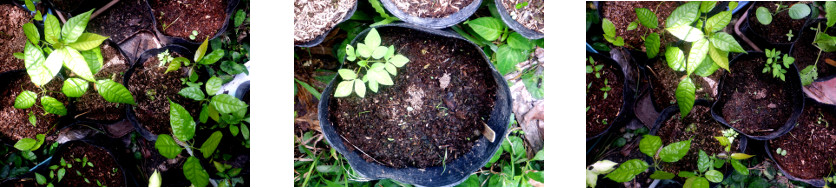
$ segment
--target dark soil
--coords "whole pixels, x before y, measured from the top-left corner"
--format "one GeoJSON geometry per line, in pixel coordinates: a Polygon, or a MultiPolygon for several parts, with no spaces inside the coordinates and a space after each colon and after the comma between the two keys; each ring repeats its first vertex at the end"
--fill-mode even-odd
{"type": "MultiPolygon", "coordinates": [[[[714,137],[717,136],[722,136],[722,132],[725,127],[713,119],[709,107],[695,105],[689,115],[683,119],[679,113],[676,113],[662,124],[656,135],[660,137],[664,145],[691,139],[691,147],[687,154],[680,160],[674,163],[669,163],[665,162],[661,163],[661,167],[664,171],[677,174],[681,171],[692,171],[697,170],[697,163],[699,156],[699,151],[702,150],[710,156],[716,154],[725,153],[724,149],[714,137]]],[[[731,151],[733,153],[738,151],[739,147],[740,139],[735,139],[732,144],[731,151]]],[[[729,165],[725,165],[723,170],[717,169],[725,173],[729,165]]],[[[685,178],[678,177],[680,181],[684,182],[685,178]]],[[[743,137],[743,135],[739,135],[738,138],[743,137]]]]}
{"type": "Polygon", "coordinates": [[[771,11],[769,12],[774,12],[776,3],[789,6],[799,2],[797,1],[773,2],[757,2],[753,5],[751,13],[748,17],[748,21],[751,29],[756,33],[764,38],[771,43],[791,43],[786,35],[791,30],[794,35],[798,35],[804,25],[806,20],[810,16],[797,20],[790,18],[788,11],[784,11],[772,16],[772,22],[766,26],[762,25],[754,14],[755,10],[759,7],[765,7],[771,11]]]}
{"type": "Polygon", "coordinates": [[[96,181],[100,181],[102,185],[110,187],[115,186],[125,186],[125,177],[123,171],[119,166],[115,158],[102,148],[81,142],[71,142],[57,160],[53,158],[51,165],[60,165],[60,159],[64,159],[68,163],[74,166],[68,169],[64,178],[59,182],[54,185],[59,186],[77,187],[79,186],[90,187],[95,187],[99,186],[96,181]],[[74,160],[86,158],[93,163],[93,167],[86,166],[74,160]],[[86,183],[85,178],[90,181],[86,183]]]}
{"type": "MultiPolygon", "coordinates": [[[[816,32],[807,28],[803,28],[805,29],[793,48],[792,55],[795,59],[795,63],[798,69],[802,70],[809,66],[816,64],[818,74],[819,78],[825,77],[836,74],[836,53],[821,52],[821,57],[818,57],[820,49],[814,46],[813,42],[815,38],[816,32]],[[827,63],[828,59],[835,64],[831,66],[827,63]],[[817,58],[818,58],[818,62],[816,63],[817,58]]],[[[823,30],[826,26],[824,20],[821,20],[809,26],[814,27],[819,26],[816,23],[821,23],[823,30]]],[[[836,30],[830,28],[827,33],[832,36],[836,34],[836,30]]]]}
{"type": "Polygon", "coordinates": [[[622,71],[619,68],[595,59],[595,65],[605,65],[600,74],[602,78],[596,78],[594,73],[586,74],[587,87],[591,83],[591,87],[588,87],[586,95],[586,103],[589,109],[586,112],[586,137],[591,137],[597,135],[606,130],[619,114],[623,104],[623,87],[624,79],[622,75],[617,73],[622,71]],[[609,85],[611,90],[606,92],[608,97],[604,98],[604,92],[599,89],[606,87],[605,80],[609,85]]]}
{"type": "Polygon", "coordinates": [[[545,23],[544,20],[545,19],[544,12],[544,0],[502,0],[501,2],[506,10],[512,18],[528,29],[534,30],[540,33],[545,33],[544,28],[545,23]],[[528,5],[524,6],[519,9],[516,8],[516,5],[524,2],[528,2],[528,5]]]}
{"type": "Polygon", "coordinates": [[[159,31],[169,36],[179,37],[196,42],[200,42],[207,38],[211,38],[222,28],[226,18],[225,10],[227,7],[227,0],[180,0],[176,1],[160,0],[148,0],[153,12],[157,20],[156,26],[159,31]],[[193,30],[198,30],[198,35],[194,40],[188,39],[193,30]],[[165,23],[166,27],[163,26],[165,23]]]}
{"type": "MultiPolygon", "coordinates": [[[[119,120],[125,117],[125,113],[122,104],[108,102],[102,98],[100,94],[92,88],[88,88],[88,92],[81,96],[76,103],[76,108],[80,115],[76,117],[99,121],[114,121],[119,120]]],[[[118,83],[122,83],[124,74],[130,67],[131,63],[126,60],[119,51],[119,50],[109,45],[104,45],[101,47],[103,60],[103,68],[93,76],[98,80],[101,79],[111,79],[118,83]]]]}
{"type": "Polygon", "coordinates": [[[85,0],[51,0],[52,3],[54,7],[60,10],[69,12],[79,7],[79,5],[85,0]]]}
{"type": "MultiPolygon", "coordinates": [[[[59,116],[53,114],[43,115],[45,113],[39,100],[31,107],[27,109],[18,109],[14,108],[15,98],[24,90],[40,93],[41,89],[31,83],[29,76],[24,72],[18,72],[18,73],[6,75],[0,81],[0,94],[0,120],[3,120],[0,124],[0,132],[2,132],[1,139],[9,139],[13,143],[23,138],[34,138],[38,134],[50,135],[60,127],[53,127],[59,121],[59,116]],[[32,126],[28,119],[29,112],[35,114],[37,118],[37,126],[32,126]]],[[[44,86],[46,90],[53,91],[61,91],[63,80],[57,77],[44,86]]],[[[55,98],[60,101],[64,102],[64,105],[68,107],[67,97],[62,94],[49,93],[47,95],[55,98]]],[[[45,95],[38,94],[39,99],[45,95]]]]}
{"type": "Polygon", "coordinates": [[[799,119],[798,125],[792,129],[790,133],[769,141],[770,151],[773,158],[785,171],[796,177],[804,179],[818,179],[832,174],[832,169],[836,168],[833,160],[836,159],[836,132],[836,117],[833,113],[833,108],[828,108],[818,104],[805,105],[805,109],[799,119]],[[781,148],[787,150],[787,156],[782,156],[774,152],[776,148],[781,148]]]}
{"type": "MultiPolygon", "coordinates": [[[[181,82],[180,78],[186,78],[188,73],[187,68],[182,68],[177,71],[173,71],[163,75],[167,67],[163,66],[160,68],[158,59],[155,55],[148,58],[142,65],[136,67],[133,74],[128,82],[127,86],[131,93],[135,97],[136,104],[133,108],[138,123],[142,125],[154,135],[171,133],[171,126],[169,122],[169,104],[168,99],[183,106],[193,117],[197,115],[201,107],[199,103],[178,94],[179,91],[186,86],[181,82]]],[[[181,57],[179,53],[170,52],[172,58],[181,57]]]]}
{"type": "MultiPolygon", "coordinates": [[[[685,74],[685,72],[676,72],[668,66],[666,61],[662,58],[658,58],[655,63],[649,65],[651,72],[648,74],[654,74],[651,83],[653,87],[653,101],[655,106],[660,109],[676,104],[675,92],[681,79],[685,74]]],[[[703,98],[712,99],[716,96],[712,95],[710,84],[703,77],[697,76],[692,76],[691,78],[697,89],[695,93],[697,98],[703,98]]],[[[718,69],[715,73],[707,78],[716,82],[721,78],[725,71],[718,69]]]]}
{"type": "Polygon", "coordinates": [[[22,53],[27,39],[21,27],[33,17],[26,10],[11,4],[2,4],[0,7],[0,46],[3,46],[0,49],[0,73],[15,70],[25,69],[24,61],[13,56],[14,53],[22,53]]]}
{"type": "MultiPolygon", "coordinates": [[[[624,38],[625,46],[644,51],[644,40],[640,37],[648,33],[660,33],[661,44],[665,44],[677,40],[676,38],[664,30],[666,19],[680,4],[677,2],[664,2],[638,1],[606,1],[601,6],[601,10],[602,19],[606,18],[614,23],[616,30],[616,35],[624,38]],[[635,8],[646,8],[655,13],[658,19],[658,27],[655,29],[649,29],[641,25],[633,30],[627,30],[628,25],[633,21],[636,20],[635,8]]],[[[665,48],[660,48],[659,54],[664,54],[665,48]]]]}
{"type": "Polygon", "coordinates": [[[413,16],[425,18],[442,18],[447,17],[457,12],[461,9],[471,4],[473,0],[444,0],[436,1],[414,0],[391,0],[393,4],[395,4],[398,9],[409,14],[413,16]]]}
{"type": "Polygon", "coordinates": [[[720,92],[721,97],[726,101],[722,108],[721,116],[733,127],[742,132],[749,135],[761,136],[766,135],[782,127],[790,117],[792,113],[792,103],[791,86],[778,78],[773,78],[771,73],[761,73],[765,62],[766,57],[761,56],[754,58],[742,58],[730,65],[731,73],[727,75],[724,81],[724,86],[720,92]]]}
{"type": "MultiPolygon", "coordinates": [[[[395,86],[382,86],[377,94],[367,90],[366,98],[359,98],[354,94],[345,98],[331,98],[330,118],[339,134],[344,137],[346,146],[351,150],[358,149],[368,155],[362,155],[368,162],[377,161],[385,165],[400,168],[408,166],[423,168],[433,166],[440,166],[470,151],[476,140],[481,138],[481,132],[485,126],[495,102],[496,88],[491,72],[479,51],[463,40],[434,36],[405,28],[378,28],[384,45],[395,45],[398,52],[409,58],[410,62],[398,70],[397,75],[393,78],[395,86]],[[447,88],[441,88],[439,78],[448,73],[451,79],[447,88]]],[[[347,63],[345,68],[354,68],[356,63],[347,63]]]]}
{"type": "Polygon", "coordinates": [[[89,32],[96,33],[105,36],[109,36],[113,41],[120,42],[136,32],[144,29],[151,30],[153,21],[146,4],[145,1],[120,1],[114,5],[97,17],[89,21],[87,28],[89,32]]]}
{"type": "Polygon", "coordinates": [[[302,44],[313,40],[322,35],[326,34],[340,22],[344,20],[348,13],[356,4],[356,0],[294,0],[294,45],[302,44]]]}

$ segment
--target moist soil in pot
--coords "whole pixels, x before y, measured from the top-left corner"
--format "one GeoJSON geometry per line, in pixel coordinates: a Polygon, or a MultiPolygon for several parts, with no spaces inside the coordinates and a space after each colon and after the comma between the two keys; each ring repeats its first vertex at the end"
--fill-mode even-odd
{"type": "MultiPolygon", "coordinates": [[[[795,63],[798,69],[802,70],[809,66],[814,65],[816,66],[819,78],[825,77],[836,74],[836,53],[824,52],[823,50],[819,58],[819,52],[821,50],[812,44],[815,38],[816,32],[805,27],[803,33],[793,47],[792,56],[796,59],[795,63]],[[833,62],[833,66],[826,62],[833,62]],[[815,62],[818,58],[818,63],[815,62]]],[[[818,23],[821,23],[822,28],[826,27],[824,20],[821,20],[816,23],[809,25],[809,27],[814,27],[818,26],[818,23]]],[[[836,30],[830,28],[826,33],[832,36],[836,35],[836,30]]]]}
{"type": "Polygon", "coordinates": [[[416,17],[427,18],[443,18],[453,14],[457,12],[461,9],[471,4],[474,0],[440,0],[436,1],[416,0],[391,0],[394,5],[400,10],[409,14],[416,17]]]}
{"type": "Polygon", "coordinates": [[[212,38],[222,28],[226,18],[225,10],[227,7],[227,0],[180,0],[176,1],[162,0],[148,0],[152,10],[153,14],[157,20],[156,28],[165,35],[183,38],[196,42],[200,42],[207,38],[212,38]],[[198,30],[198,34],[193,40],[189,38],[194,30],[198,30]]]}
{"type": "MultiPolygon", "coordinates": [[[[650,79],[653,87],[653,100],[654,106],[658,109],[663,109],[666,107],[676,104],[675,92],[682,77],[686,74],[683,72],[677,72],[670,68],[665,61],[660,58],[656,60],[656,62],[649,65],[650,69],[649,74],[653,74],[654,78],[650,79]]],[[[716,72],[708,77],[692,76],[691,78],[697,89],[694,94],[698,98],[704,98],[711,99],[715,98],[714,94],[711,91],[710,82],[714,82],[715,88],[719,80],[725,72],[718,69],[716,72]]]]}
{"type": "Polygon", "coordinates": [[[87,28],[90,32],[110,37],[111,40],[119,42],[125,39],[137,31],[146,29],[150,30],[153,23],[153,17],[147,12],[149,11],[144,1],[120,1],[114,5],[97,17],[89,21],[87,28]]]}
{"type": "MultiPolygon", "coordinates": [[[[640,1],[606,1],[601,6],[601,10],[602,19],[606,18],[614,23],[616,30],[616,35],[624,38],[625,46],[644,51],[644,41],[641,37],[650,32],[660,34],[661,44],[665,44],[678,40],[663,29],[666,22],[666,18],[679,6],[678,2],[662,2],[640,1]],[[641,25],[633,30],[627,30],[629,24],[636,20],[635,8],[646,8],[655,13],[658,19],[658,27],[655,29],[649,29],[641,25]]],[[[664,54],[665,48],[660,48],[659,54],[664,54]]]]}
{"type": "Polygon", "coordinates": [[[586,112],[586,138],[598,135],[609,127],[619,114],[623,104],[623,89],[624,77],[617,73],[622,71],[619,68],[594,58],[595,65],[604,65],[600,73],[601,78],[596,78],[594,73],[590,73],[586,74],[587,87],[586,102],[588,109],[586,112]],[[601,88],[606,88],[605,81],[609,84],[611,90],[607,92],[601,91],[601,88]],[[603,98],[605,93],[607,93],[607,97],[603,98]]]}
{"type": "MultiPolygon", "coordinates": [[[[695,105],[690,114],[683,119],[679,113],[676,113],[662,124],[656,134],[661,138],[664,145],[670,144],[691,139],[691,145],[687,154],[679,161],[672,163],[662,162],[660,167],[664,171],[677,174],[681,171],[693,171],[697,170],[697,163],[700,149],[706,152],[709,156],[725,152],[724,149],[714,137],[717,136],[722,136],[722,132],[725,127],[714,120],[710,112],[710,107],[695,105]]],[[[739,139],[735,139],[730,150],[735,153],[739,147],[739,139]]],[[[724,173],[728,170],[729,165],[725,165],[722,170],[717,169],[724,173]]],[[[679,181],[684,182],[686,178],[676,177],[679,181]]],[[[743,135],[739,135],[738,138],[743,137],[743,135]]]]}
{"type": "Polygon", "coordinates": [[[296,0],[294,4],[294,44],[301,44],[312,40],[321,35],[325,34],[333,28],[344,19],[349,10],[356,4],[354,0],[340,0],[336,1],[330,0],[296,0]]]}
{"type": "MultiPolygon", "coordinates": [[[[378,28],[382,41],[381,46],[394,45],[397,51],[410,59],[409,63],[397,70],[393,86],[384,86],[376,93],[367,90],[365,98],[358,98],[356,94],[343,98],[331,98],[330,117],[337,131],[344,139],[347,148],[352,151],[358,149],[365,153],[362,157],[370,162],[376,161],[386,166],[401,168],[406,166],[421,168],[437,166],[455,159],[471,150],[476,140],[481,138],[481,132],[490,118],[490,113],[494,105],[497,87],[493,81],[492,74],[480,51],[472,48],[472,44],[465,41],[436,36],[414,30],[401,28],[378,28]]],[[[346,63],[344,68],[355,69],[357,63],[346,63]]]]}
{"type": "MultiPolygon", "coordinates": [[[[112,103],[105,100],[98,92],[88,88],[88,92],[82,95],[75,103],[76,109],[80,115],[75,117],[99,121],[115,121],[124,118],[125,114],[123,108],[125,104],[112,103]]],[[[124,57],[123,57],[119,50],[109,45],[101,45],[101,51],[103,59],[103,68],[93,76],[98,80],[101,79],[110,79],[121,84],[125,72],[130,68],[130,62],[124,57]]]]}
{"type": "Polygon", "coordinates": [[[785,171],[793,176],[804,179],[819,179],[828,175],[832,175],[831,169],[836,168],[832,160],[836,158],[836,121],[836,117],[833,113],[833,108],[825,108],[818,104],[806,105],[804,111],[799,119],[798,125],[792,129],[790,133],[769,141],[770,151],[773,158],[785,171]],[[780,148],[787,150],[786,156],[778,155],[774,150],[780,148]]]}
{"type": "Polygon", "coordinates": [[[113,187],[114,186],[125,186],[125,177],[123,171],[119,166],[115,158],[102,148],[81,142],[71,142],[60,156],[55,156],[59,159],[53,158],[51,165],[59,165],[62,158],[67,164],[72,164],[72,168],[67,169],[64,177],[60,182],[54,183],[57,186],[80,187],[99,187],[97,181],[101,183],[101,186],[113,187]],[[82,163],[85,156],[88,160],[88,162],[93,164],[93,166],[83,165],[82,163]],[[83,160],[80,162],[75,160],[83,160]]]}
{"type": "Polygon", "coordinates": [[[544,18],[544,0],[500,0],[506,10],[512,18],[525,27],[532,30],[536,31],[540,33],[545,33],[544,26],[545,25],[544,18]],[[524,2],[528,2],[528,4],[518,9],[515,7],[519,4],[524,2]]]}
{"type": "MultiPolygon", "coordinates": [[[[167,66],[159,66],[159,61],[156,55],[152,55],[141,66],[137,66],[131,77],[126,85],[135,99],[137,105],[133,107],[137,122],[153,134],[157,135],[162,134],[169,134],[172,132],[169,120],[169,99],[176,103],[182,105],[191,115],[197,115],[201,107],[199,103],[178,94],[181,89],[186,87],[180,79],[185,78],[188,73],[187,68],[184,68],[164,74],[167,66]]],[[[183,56],[175,52],[170,52],[172,58],[183,56]]]]}
{"type": "MultiPolygon", "coordinates": [[[[801,30],[804,25],[806,20],[810,16],[797,20],[790,18],[788,11],[784,11],[772,16],[772,22],[768,25],[763,25],[757,20],[757,16],[753,15],[749,15],[747,18],[751,29],[756,33],[764,38],[771,43],[791,43],[786,35],[791,30],[794,35],[797,35],[801,30]]],[[[784,2],[757,2],[750,8],[756,9],[760,7],[766,7],[770,12],[774,12],[777,3],[788,6],[798,3],[798,1],[788,1],[784,2]]],[[[750,12],[754,14],[754,11],[750,12]]]]}
{"type": "Polygon", "coordinates": [[[763,55],[753,58],[739,58],[738,61],[730,65],[731,72],[725,78],[725,84],[720,92],[721,97],[726,101],[722,108],[722,116],[729,125],[746,134],[756,136],[768,135],[783,126],[790,117],[792,113],[792,104],[791,85],[777,78],[773,78],[771,72],[763,73],[762,72],[766,59],[763,55]]]}
{"type": "MultiPolygon", "coordinates": [[[[54,114],[42,115],[45,113],[39,99],[32,107],[25,109],[18,109],[14,108],[15,99],[21,92],[25,90],[38,93],[42,90],[36,86],[30,81],[30,77],[24,72],[17,72],[17,73],[6,75],[0,81],[0,112],[0,120],[3,120],[0,124],[0,132],[2,132],[2,139],[8,139],[13,143],[23,138],[34,138],[38,134],[42,134],[49,135],[57,131],[57,127],[53,127],[59,122],[59,116],[54,114]],[[29,113],[35,114],[37,122],[35,127],[29,121],[29,113]]],[[[63,79],[56,77],[43,87],[49,91],[60,91],[63,84],[63,79]]],[[[64,94],[48,93],[47,96],[53,97],[62,102],[67,108],[68,104],[68,99],[64,94]]],[[[39,98],[45,95],[39,94],[39,98]]]]}
{"type": "Polygon", "coordinates": [[[0,46],[3,46],[0,49],[0,73],[15,70],[25,69],[24,61],[13,56],[14,53],[22,53],[26,43],[27,39],[22,29],[23,25],[29,22],[32,16],[24,9],[11,4],[2,4],[0,7],[0,46]]]}

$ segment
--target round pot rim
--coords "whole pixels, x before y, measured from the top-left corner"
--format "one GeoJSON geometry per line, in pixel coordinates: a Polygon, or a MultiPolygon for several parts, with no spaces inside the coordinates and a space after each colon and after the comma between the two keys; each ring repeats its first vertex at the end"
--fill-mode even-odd
{"type": "Polygon", "coordinates": [[[355,0],[354,4],[346,13],[342,20],[337,22],[329,29],[325,32],[311,40],[298,44],[294,44],[294,46],[301,47],[311,47],[316,46],[323,42],[327,35],[342,23],[348,20],[352,17],[358,6],[358,1],[360,0],[355,0]]]}
{"type": "MultiPolygon", "coordinates": [[[[789,48],[797,42],[799,37],[794,37],[794,39],[789,42],[783,43],[774,43],[767,40],[764,36],[759,33],[755,32],[752,28],[752,23],[748,17],[755,16],[756,7],[758,2],[753,2],[748,4],[749,8],[743,13],[747,14],[747,19],[741,24],[740,29],[743,35],[746,35],[752,42],[764,44],[769,46],[759,46],[762,48],[789,48]]],[[[803,19],[804,23],[798,32],[798,36],[803,35],[804,29],[810,21],[814,19],[812,13],[803,19]]]]}
{"type": "Polygon", "coordinates": [[[803,182],[811,185],[817,187],[822,187],[827,183],[820,179],[804,179],[794,176],[783,169],[782,165],[779,164],[774,158],[772,154],[771,149],[769,142],[764,142],[764,149],[768,156],[770,160],[774,161],[773,162],[778,168],[781,172],[783,174],[789,179],[791,180],[803,182]]]}
{"type": "MultiPolygon", "coordinates": [[[[202,42],[194,42],[186,38],[173,36],[170,36],[161,31],[157,27],[157,20],[154,14],[154,10],[150,4],[150,0],[147,0],[146,3],[149,15],[151,13],[152,23],[152,29],[162,45],[165,46],[172,44],[179,45],[186,47],[198,46],[202,44],[202,42]]],[[[225,33],[230,21],[230,17],[234,12],[240,1],[241,0],[227,0],[227,5],[224,11],[225,17],[222,27],[218,29],[214,35],[207,40],[212,40],[217,38],[225,33]]]]}
{"type": "Polygon", "coordinates": [[[15,178],[24,178],[36,172],[41,171],[47,170],[55,156],[58,156],[67,150],[68,145],[72,143],[77,143],[79,142],[85,144],[102,149],[113,159],[120,172],[123,176],[123,181],[126,187],[130,185],[128,178],[129,174],[125,170],[121,163],[112,150],[106,147],[100,145],[95,141],[89,138],[84,138],[86,139],[68,141],[59,145],[56,149],[53,155],[43,161],[39,162],[38,165],[29,170],[26,174],[21,175],[15,178]]]}
{"type": "Polygon", "coordinates": [[[533,40],[538,39],[544,38],[544,34],[534,30],[528,28],[524,26],[511,17],[509,13],[506,10],[504,6],[501,2],[503,0],[495,0],[494,2],[502,20],[506,25],[526,38],[533,40]]]}
{"type": "Polygon", "coordinates": [[[628,88],[629,82],[628,78],[624,72],[624,68],[618,63],[614,60],[601,54],[587,52],[586,56],[592,56],[602,61],[602,63],[608,64],[615,67],[620,71],[615,72],[617,75],[622,77],[622,104],[618,114],[612,122],[608,126],[604,131],[593,136],[585,138],[587,142],[593,140],[602,136],[606,134],[615,127],[620,127],[626,124],[630,118],[628,118],[628,114],[632,113],[631,109],[634,105],[633,97],[632,97],[634,93],[632,89],[628,88]]]}
{"type": "Polygon", "coordinates": [[[385,9],[389,11],[391,14],[405,22],[416,25],[429,28],[436,29],[440,29],[447,28],[462,22],[468,18],[476,12],[480,6],[482,0],[474,0],[468,5],[462,8],[458,11],[445,17],[438,18],[424,17],[413,16],[397,7],[391,0],[380,0],[385,9]]]}

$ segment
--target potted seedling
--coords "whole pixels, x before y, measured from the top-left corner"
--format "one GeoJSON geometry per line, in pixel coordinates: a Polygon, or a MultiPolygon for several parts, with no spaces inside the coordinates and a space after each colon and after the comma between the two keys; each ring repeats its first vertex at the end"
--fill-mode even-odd
{"type": "Polygon", "coordinates": [[[615,46],[625,46],[628,48],[646,52],[648,58],[653,58],[660,54],[661,44],[665,44],[675,39],[671,35],[664,31],[666,20],[678,6],[677,2],[600,2],[598,8],[600,12],[602,20],[601,26],[604,33],[604,39],[615,46]]]}
{"type": "MultiPolygon", "coordinates": [[[[322,42],[329,33],[339,24],[350,19],[357,8],[357,0],[340,0],[336,1],[324,0],[311,0],[307,1],[299,0],[294,0],[294,45],[301,47],[310,47],[315,46],[322,42]]],[[[383,10],[378,1],[370,1],[370,3],[375,3],[381,12],[383,10]]]]}
{"type": "Polygon", "coordinates": [[[745,36],[763,49],[770,48],[776,48],[780,50],[786,50],[799,38],[792,36],[802,34],[803,28],[812,11],[809,4],[798,2],[754,2],[747,13],[747,19],[741,24],[740,29],[745,36]]]}
{"type": "Polygon", "coordinates": [[[805,30],[798,40],[800,41],[793,45],[790,52],[797,60],[798,65],[803,86],[807,86],[818,79],[820,74],[823,77],[828,77],[834,74],[836,63],[836,54],[832,53],[836,50],[836,38],[832,37],[836,34],[835,30],[829,30],[836,22],[836,2],[824,2],[825,8],[826,18],[813,20],[805,26],[805,30]]]}
{"type": "Polygon", "coordinates": [[[0,37],[0,45],[5,46],[0,51],[0,75],[6,72],[25,69],[25,65],[22,56],[19,52],[22,52],[26,43],[27,38],[23,31],[20,28],[24,25],[31,25],[26,27],[36,28],[34,24],[29,24],[29,20],[34,18],[28,13],[26,9],[10,4],[0,4],[0,25],[0,33],[3,33],[6,37],[0,37]]]}
{"type": "Polygon", "coordinates": [[[145,1],[118,1],[96,17],[90,20],[88,24],[88,30],[91,32],[107,36],[115,42],[120,43],[131,35],[142,30],[152,30],[154,19],[145,1]]]}
{"type": "Polygon", "coordinates": [[[662,171],[661,166],[662,162],[668,163],[680,161],[688,152],[690,148],[691,140],[687,140],[675,142],[664,145],[658,136],[648,135],[644,135],[639,142],[639,148],[642,154],[640,158],[636,158],[625,161],[621,163],[616,163],[609,160],[601,160],[587,167],[586,176],[587,186],[594,187],[597,185],[599,175],[605,175],[603,178],[619,183],[630,182],[640,176],[644,177],[647,173],[651,179],[669,179],[670,173],[662,171]],[[649,164],[647,161],[653,161],[649,164]],[[615,168],[616,164],[619,167],[615,168]]]}
{"type": "Polygon", "coordinates": [[[825,179],[833,174],[832,169],[836,168],[833,159],[836,159],[836,145],[832,144],[836,142],[836,117],[833,113],[833,107],[812,101],[808,101],[803,112],[798,120],[798,125],[790,131],[789,135],[782,136],[769,141],[765,145],[766,151],[769,156],[776,164],[781,171],[790,179],[807,183],[819,187],[826,185],[825,179]]]}
{"type": "Polygon", "coordinates": [[[390,178],[401,182],[427,186],[453,185],[465,179],[472,172],[485,164],[496,151],[503,138],[510,111],[507,85],[475,45],[454,34],[407,25],[392,25],[368,29],[356,37],[346,50],[355,54],[347,53],[347,60],[336,77],[323,92],[319,105],[320,125],[332,147],[344,155],[353,168],[360,174],[370,179],[390,178]]]}
{"type": "Polygon", "coordinates": [[[459,23],[465,20],[473,14],[481,5],[482,0],[461,0],[439,1],[396,0],[380,0],[383,6],[396,17],[405,22],[429,28],[438,29],[446,28],[459,23]]]}
{"type": "Polygon", "coordinates": [[[539,39],[544,37],[545,30],[544,29],[545,21],[544,10],[545,0],[495,0],[496,9],[503,21],[505,23],[512,29],[518,32],[528,39],[539,39]]]}
{"type": "Polygon", "coordinates": [[[127,184],[125,172],[112,153],[103,147],[94,145],[83,141],[72,141],[60,145],[54,156],[49,160],[46,167],[39,168],[33,172],[35,181],[38,186],[85,186],[92,187],[115,186],[126,186],[127,184]]]}
{"type": "MultiPolygon", "coordinates": [[[[125,104],[113,103],[107,101],[103,98],[96,94],[91,92],[86,92],[79,97],[74,101],[75,110],[78,114],[75,118],[96,123],[105,124],[113,123],[125,119],[125,104]]],[[[99,48],[91,49],[95,53],[87,60],[102,65],[98,72],[93,75],[97,78],[109,78],[117,82],[121,82],[124,77],[124,73],[130,68],[133,63],[126,57],[119,47],[112,40],[108,40],[99,48]]]]}
{"type": "Polygon", "coordinates": [[[620,127],[624,122],[627,112],[632,97],[631,90],[624,87],[628,83],[620,65],[611,59],[597,54],[587,53],[586,78],[586,136],[588,141],[598,137],[604,134],[612,127],[620,127]]]}
{"type": "Polygon", "coordinates": [[[175,1],[155,0],[149,0],[148,3],[153,17],[154,29],[158,36],[166,36],[159,39],[166,44],[171,43],[185,46],[192,50],[200,44],[200,39],[208,38],[213,39],[220,35],[225,31],[230,19],[229,19],[239,2],[239,0],[212,0],[208,1],[188,0],[175,1]],[[193,31],[198,31],[193,39],[188,36],[193,35],[193,31]]]}

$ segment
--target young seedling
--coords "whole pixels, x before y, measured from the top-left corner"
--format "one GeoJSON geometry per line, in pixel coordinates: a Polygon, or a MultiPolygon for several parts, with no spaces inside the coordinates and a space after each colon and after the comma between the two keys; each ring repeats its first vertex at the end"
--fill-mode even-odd
{"type": "Polygon", "coordinates": [[[603,36],[604,36],[605,40],[611,43],[616,46],[624,46],[624,38],[620,36],[616,37],[616,29],[614,24],[609,19],[605,18],[603,19],[602,20],[602,28],[604,32],[603,36]]]}
{"type": "Polygon", "coordinates": [[[191,40],[195,40],[195,39],[199,32],[197,30],[193,30],[191,34],[190,33],[189,37],[191,40]]]}
{"type": "Polygon", "coordinates": [[[795,36],[792,34],[792,30],[789,30],[787,34],[785,36],[789,37],[788,38],[788,41],[790,41],[793,39],[791,38],[795,36]]]}
{"type": "MultiPolygon", "coordinates": [[[[602,70],[604,65],[596,65],[594,60],[590,55],[588,59],[590,65],[586,65],[586,73],[589,74],[594,74],[596,78],[601,78],[602,70]]],[[[606,99],[608,95],[608,91],[612,89],[609,84],[607,79],[605,77],[604,84],[605,86],[601,88],[598,88],[602,91],[604,91],[603,99],[606,99]]],[[[591,88],[592,82],[590,82],[587,86],[587,90],[591,88]]]]}
{"type": "Polygon", "coordinates": [[[782,60],[781,56],[781,52],[774,49],[766,49],[765,54],[767,60],[764,66],[763,73],[772,72],[772,76],[775,78],[779,78],[783,81],[785,81],[785,74],[790,67],[789,66],[796,60],[788,54],[784,54],[782,60]]]}
{"type": "MultiPolygon", "coordinates": [[[[673,163],[682,159],[687,153],[690,150],[691,140],[676,142],[663,147],[661,137],[650,135],[644,135],[639,144],[640,151],[654,159],[654,173],[650,175],[650,178],[655,179],[670,179],[674,178],[675,174],[663,171],[660,167],[661,162],[673,163]]],[[[596,171],[587,169],[587,177],[589,178],[591,173],[597,177],[598,174],[607,174],[605,177],[617,182],[625,182],[633,180],[635,176],[647,170],[651,166],[641,159],[632,159],[622,163],[616,170],[607,173],[611,168],[600,168],[603,170],[596,171]]],[[[609,163],[600,164],[605,167],[616,165],[609,163]]]]}
{"type": "Polygon", "coordinates": [[[798,3],[794,4],[790,7],[776,3],[775,6],[776,7],[774,13],[769,11],[769,9],[765,7],[760,7],[756,9],[756,17],[759,22],[764,25],[769,25],[772,21],[772,17],[777,14],[784,11],[788,11],[789,16],[793,19],[802,19],[808,16],[811,12],[809,5],[802,3],[798,3]]]}
{"type": "Polygon", "coordinates": [[[777,148],[776,150],[776,154],[778,154],[782,156],[786,156],[787,154],[787,150],[781,149],[783,148],[777,148]]]}
{"type": "Polygon", "coordinates": [[[389,75],[396,76],[398,67],[402,67],[409,62],[408,58],[400,54],[395,54],[395,48],[391,44],[388,48],[380,45],[381,39],[377,30],[373,27],[365,37],[364,43],[358,43],[356,49],[350,45],[346,45],[346,59],[349,61],[357,61],[358,68],[354,70],[348,69],[339,69],[338,72],[343,81],[338,84],[334,93],[334,97],[347,97],[353,92],[362,98],[364,97],[366,89],[366,84],[368,84],[368,88],[374,92],[378,92],[379,85],[394,85],[393,81],[389,75]],[[357,75],[362,73],[362,80],[357,75]]]}
{"type": "MultiPolygon", "coordinates": [[[[824,30],[821,29],[821,23],[818,24],[816,28],[809,28],[812,30],[816,31],[815,39],[814,40],[813,45],[820,49],[815,62],[813,65],[809,65],[803,69],[800,73],[801,81],[803,86],[809,85],[818,78],[817,67],[818,62],[821,57],[821,52],[832,52],[836,51],[836,37],[831,36],[826,33],[827,29],[835,25],[836,23],[836,2],[825,2],[825,9],[827,21],[824,30]]],[[[828,62],[829,58],[824,60],[828,62]]],[[[836,66],[834,62],[832,65],[836,66]]]]}
{"type": "Polygon", "coordinates": [[[526,6],[528,6],[529,2],[528,1],[524,1],[520,3],[517,3],[515,6],[516,9],[521,9],[526,6]]]}

